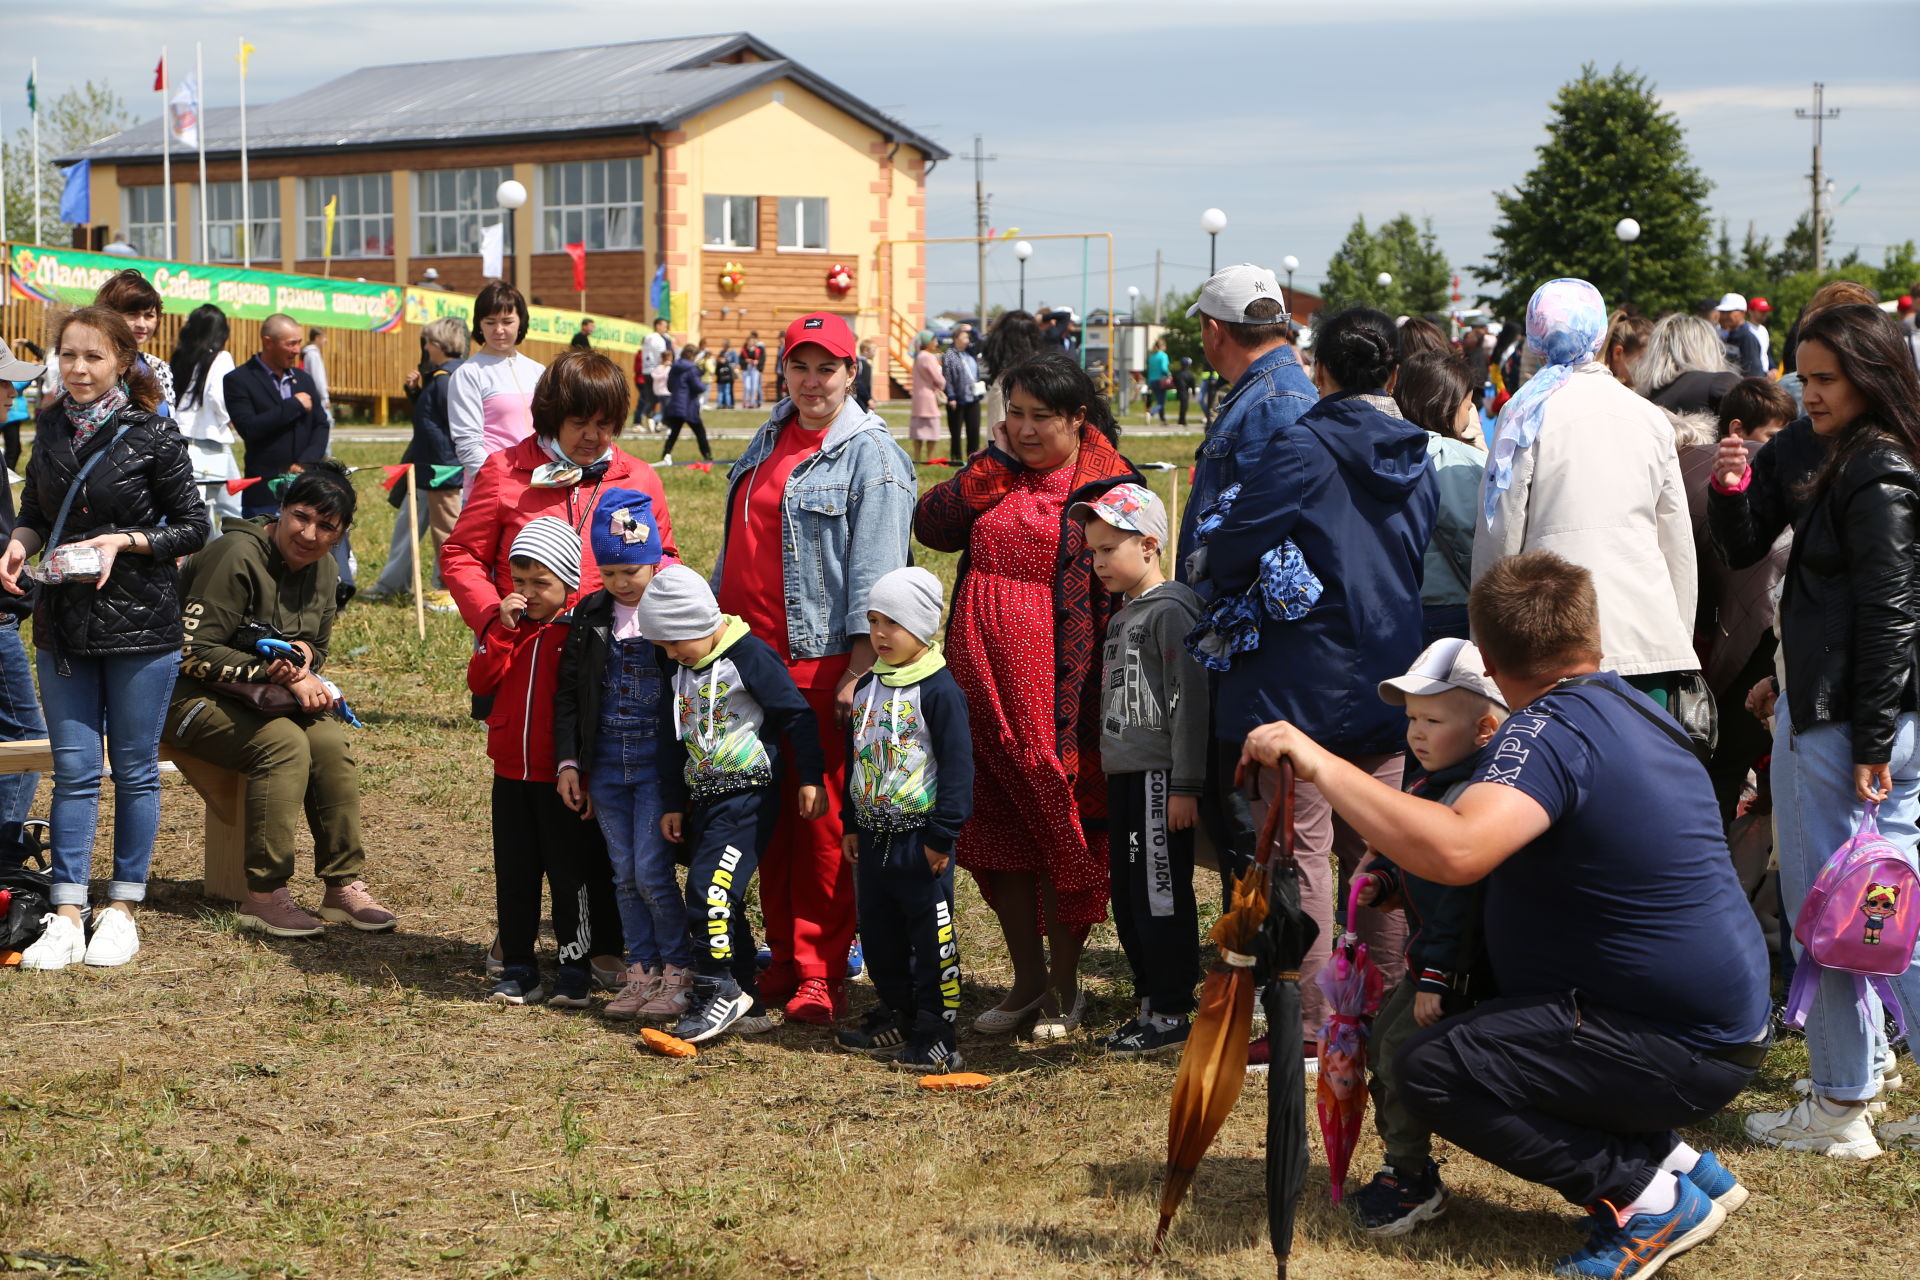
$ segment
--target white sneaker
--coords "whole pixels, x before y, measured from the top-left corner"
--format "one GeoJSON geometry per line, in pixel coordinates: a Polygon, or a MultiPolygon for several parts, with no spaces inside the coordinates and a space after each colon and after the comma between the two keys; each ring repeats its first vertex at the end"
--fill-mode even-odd
{"type": "Polygon", "coordinates": [[[1920,1148],[1920,1113],[1904,1121],[1898,1122],[1890,1122],[1880,1125],[1877,1131],[1878,1140],[1887,1148],[1920,1148]]]}
{"type": "Polygon", "coordinates": [[[1884,1154],[1867,1119],[1866,1105],[1849,1106],[1841,1115],[1830,1114],[1816,1099],[1809,1097],[1784,1112],[1752,1114],[1745,1118],[1745,1130],[1751,1137],[1786,1150],[1814,1152],[1836,1159],[1866,1161],[1884,1154]]]}
{"type": "Polygon", "coordinates": [[[86,951],[86,939],[80,925],[56,911],[42,916],[43,933],[35,942],[28,946],[22,956],[21,967],[25,969],[58,970],[83,961],[86,951]]]}
{"type": "Polygon", "coordinates": [[[88,966],[115,967],[127,964],[140,949],[140,939],[131,913],[109,907],[96,913],[96,922],[92,937],[85,948],[84,961],[88,966]]]}
{"type": "Polygon", "coordinates": [[[670,453],[664,453],[660,461],[660,466],[673,466],[673,461],[670,453]]]}
{"type": "MultiPolygon", "coordinates": [[[[1879,1116],[1885,1113],[1888,1105],[1884,1094],[1891,1088],[1899,1087],[1898,1083],[1889,1086],[1883,1077],[1880,1083],[1881,1093],[1872,1100],[1866,1103],[1868,1114],[1872,1116],[1879,1116]]],[[[1793,1081],[1792,1090],[1797,1096],[1804,1098],[1811,1097],[1813,1093],[1813,1083],[1810,1078],[1802,1077],[1793,1081]]],[[[1893,1079],[1898,1082],[1899,1076],[1893,1079]]]]}

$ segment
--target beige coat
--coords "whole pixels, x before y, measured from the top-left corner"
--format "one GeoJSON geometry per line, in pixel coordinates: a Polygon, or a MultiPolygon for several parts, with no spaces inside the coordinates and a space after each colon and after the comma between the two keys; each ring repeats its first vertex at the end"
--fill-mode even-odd
{"type": "Polygon", "coordinates": [[[1663,411],[1616,381],[1602,364],[1582,364],[1547,403],[1541,429],[1531,448],[1513,456],[1513,483],[1503,495],[1491,525],[1481,516],[1474,539],[1473,572],[1476,581],[1498,558],[1527,551],[1548,550],[1587,568],[1593,575],[1601,621],[1604,668],[1628,675],[1699,669],[1691,640],[1697,603],[1696,564],[1689,510],[1671,422],[1663,411]]]}

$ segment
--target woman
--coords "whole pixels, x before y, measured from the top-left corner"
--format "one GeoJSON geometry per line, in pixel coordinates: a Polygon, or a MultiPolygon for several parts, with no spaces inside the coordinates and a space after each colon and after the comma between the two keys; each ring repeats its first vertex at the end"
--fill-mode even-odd
{"type": "Polygon", "coordinates": [[[1165,404],[1166,394],[1171,388],[1170,361],[1165,336],[1156,338],[1148,358],[1145,376],[1147,385],[1146,414],[1149,424],[1156,418],[1165,426],[1165,404]]]}
{"type": "MultiPolygon", "coordinates": [[[[1377,697],[1378,682],[1404,674],[1423,647],[1422,562],[1435,524],[1439,495],[1426,433],[1405,420],[1385,389],[1397,375],[1398,331],[1384,312],[1355,306],[1326,319],[1317,330],[1313,377],[1323,397],[1291,424],[1275,432],[1204,547],[1216,598],[1247,592],[1267,583],[1269,554],[1290,542],[1321,586],[1317,601],[1300,616],[1283,620],[1264,608],[1259,615],[1257,647],[1234,655],[1218,684],[1216,737],[1235,741],[1260,724],[1286,719],[1354,764],[1397,787],[1403,771],[1406,718],[1377,697]]],[[[1312,786],[1302,783],[1296,792],[1295,827],[1303,907],[1320,926],[1319,942],[1301,963],[1303,1032],[1310,1047],[1328,1016],[1325,995],[1313,979],[1331,955],[1336,886],[1365,857],[1366,845],[1312,786]]],[[[1401,914],[1368,908],[1352,924],[1391,983],[1404,967],[1405,922],[1401,914]]],[[[1278,789],[1278,774],[1262,769],[1253,810],[1256,830],[1278,789]]]]}
{"type": "Polygon", "coordinates": [[[946,389],[946,381],[937,338],[929,331],[921,331],[916,338],[916,353],[911,376],[911,395],[908,433],[913,463],[931,461],[935,442],[940,438],[939,422],[946,389]]]}
{"type": "Polygon", "coordinates": [[[1831,281],[1817,289],[1785,336],[1783,347],[1782,375],[1778,384],[1793,397],[1798,410],[1800,406],[1802,382],[1796,370],[1795,351],[1800,327],[1820,311],[1851,304],[1878,305],[1880,295],[1874,290],[1851,280],[1831,281]]]}
{"type": "Polygon", "coordinates": [[[525,298],[512,285],[496,280],[484,285],[475,298],[471,338],[480,348],[456,373],[448,390],[448,413],[455,450],[465,470],[465,486],[470,492],[484,463],[497,452],[526,440],[534,432],[531,402],[544,367],[516,350],[528,332],[529,315],[525,298]]]}
{"type": "Polygon", "coordinates": [[[1610,319],[1604,346],[1603,361],[1612,375],[1624,386],[1633,387],[1635,369],[1645,354],[1654,324],[1644,317],[1617,310],[1610,319]]]}
{"type": "MultiPolygon", "coordinates": [[[[844,318],[813,312],[795,319],[785,332],[782,372],[788,397],[780,401],[729,472],[721,554],[712,578],[721,609],[740,617],[785,659],[794,682],[815,712],[826,757],[828,794],[839,795],[844,785],[846,731],[855,681],[874,664],[866,613],[867,594],[882,575],[907,564],[915,480],[911,463],[879,416],[850,401],[858,348],[844,318]]],[[[776,829],[760,865],[760,894],[772,964],[759,979],[762,1000],[784,1006],[788,1020],[827,1025],[844,1009],[844,987],[855,928],[854,884],[840,852],[842,829],[836,811],[816,822],[797,819],[797,779],[788,771],[776,829]]]]}
{"type": "Polygon", "coordinates": [[[1083,527],[1066,516],[1076,493],[1097,494],[1121,482],[1145,482],[1113,445],[1110,411],[1083,369],[1065,355],[1050,352],[998,371],[1008,415],[993,425],[992,443],[952,478],[925,493],[915,510],[914,533],[930,549],[963,552],[947,634],[949,662],[967,697],[977,765],[973,815],[956,843],[957,864],[973,873],[1000,924],[1014,970],[1014,983],[1000,1003],[974,1020],[976,1031],[1009,1032],[1037,1013],[1036,1038],[1061,1038],[1082,1024],[1086,1002],[1077,974],[1087,931],[1105,917],[1109,886],[1105,784],[1099,765],[1100,648],[1115,599],[1095,578],[1083,527]]]}
{"type": "Polygon", "coordinates": [[[229,326],[224,311],[209,303],[193,310],[182,329],[169,366],[173,385],[176,389],[176,421],[193,461],[195,478],[210,516],[210,539],[218,536],[220,521],[241,515],[240,497],[228,491],[226,482],[242,475],[231,448],[236,438],[226,406],[223,378],[235,369],[235,361],[227,349],[229,326]]]}
{"type": "MultiPolygon", "coordinates": [[[[1785,687],[1756,691],[1775,721],[1772,775],[1784,919],[1797,916],[1814,876],[1853,830],[1867,804],[1878,804],[1878,826],[1912,860],[1920,813],[1920,650],[1920,466],[1920,385],[1900,327],[1875,306],[1854,304],[1823,310],[1800,325],[1795,355],[1809,421],[1793,423],[1762,448],[1750,464],[1739,440],[1723,442],[1709,502],[1713,536],[1732,565],[1750,564],[1764,554],[1789,520],[1795,536],[1779,606],[1785,687]]],[[[1746,1131],[1761,1141],[1841,1158],[1869,1159],[1881,1153],[1868,1114],[1881,1086],[1873,1044],[1879,1002],[1858,1000],[1851,977],[1827,970],[1806,1025],[1812,1093],[1787,1111],[1748,1116],[1746,1131]]],[[[1920,964],[1891,980],[1909,1026],[1920,1026],[1920,964]]],[[[1881,1126],[1880,1139],[1898,1143],[1920,1140],[1920,1116],[1881,1126]]]]}
{"type": "Polygon", "coordinates": [[[163,300],[154,285],[137,269],[127,268],[113,274],[97,289],[93,305],[117,312],[131,329],[139,355],[135,363],[138,369],[156,379],[161,389],[162,400],[156,411],[162,417],[172,417],[176,389],[170,366],[146,355],[145,350],[157,330],[163,310],[163,300]]]}
{"type": "Polygon", "coordinates": [[[989,428],[1006,418],[1005,394],[999,387],[999,376],[1042,351],[1042,339],[1039,324],[1031,312],[1021,309],[1004,313],[991,327],[982,345],[983,378],[988,384],[984,420],[989,428]]]}
{"type": "Polygon", "coordinates": [[[691,428],[703,461],[712,462],[712,456],[702,417],[702,404],[707,385],[701,378],[700,353],[693,344],[684,345],[668,371],[665,419],[667,430],[662,453],[662,464],[672,465],[671,451],[683,427],[691,428]]]}
{"type": "MultiPolygon", "coordinates": [[[[28,393],[34,390],[37,381],[29,379],[9,383],[13,392],[8,404],[4,425],[4,464],[10,471],[17,467],[22,450],[21,429],[32,417],[33,407],[29,402],[28,393]]],[[[44,365],[45,355],[43,350],[30,341],[22,341],[20,346],[35,365],[44,365]]]]}
{"type": "Polygon", "coordinates": [[[1416,316],[1405,319],[1399,326],[1399,345],[1402,358],[1409,359],[1420,354],[1456,355],[1457,350],[1440,326],[1425,317],[1416,316]]]}
{"type": "MultiPolygon", "coordinates": [[[[417,516],[411,526],[407,518],[406,484],[395,484],[388,497],[397,510],[386,565],[372,589],[362,594],[361,600],[371,602],[412,592],[412,541],[431,530],[437,556],[442,552],[460,513],[463,476],[452,438],[449,416],[449,391],[453,376],[462,366],[468,351],[469,331],[458,320],[442,316],[421,328],[421,368],[408,372],[406,390],[411,400],[412,438],[401,460],[416,466],[417,516]]],[[[428,608],[450,613],[455,607],[451,596],[445,589],[443,567],[437,560],[431,571],[431,586],[424,602],[428,608]]]]}
{"type": "MultiPolygon", "coordinates": [[[[874,344],[869,340],[859,344],[857,362],[851,393],[853,399],[862,412],[871,409],[872,393],[872,381],[876,351],[874,344]]],[[[784,385],[780,389],[784,394],[784,385]]]]}
{"type": "Polygon", "coordinates": [[[1427,432],[1427,451],[1438,484],[1439,507],[1432,537],[1425,552],[1421,593],[1426,643],[1449,637],[1468,638],[1467,601],[1472,578],[1472,548],[1478,513],[1478,494],[1488,454],[1462,438],[1478,421],[1467,365],[1452,355],[1427,353],[1414,356],[1400,366],[1394,389],[1395,402],[1406,419],[1427,432]]]}
{"type": "Polygon", "coordinates": [[[183,629],[175,561],[204,545],[208,522],[182,436],[155,413],[162,394],[158,382],[138,368],[135,335],[118,313],[95,305],[68,314],[54,334],[65,394],[40,411],[17,524],[0,559],[0,587],[20,596],[26,559],[46,546],[89,548],[99,556],[99,580],[42,585],[33,616],[39,686],[54,759],[51,913],[41,939],[27,951],[24,966],[55,970],[80,961],[102,966],[125,965],[140,948],[133,908],[143,898],[160,813],[158,747],[183,629]],[[98,816],[103,734],[115,779],[113,872],[106,909],[96,913],[91,941],[81,931],[98,816]]]}
{"type": "Polygon", "coordinates": [[[1674,314],[1663,317],[1652,326],[1646,350],[1634,368],[1633,388],[1657,405],[1672,412],[1717,414],[1721,398],[1742,376],[1729,363],[1719,328],[1694,315],[1674,314]]]}
{"type": "Polygon", "coordinates": [[[277,516],[230,522],[225,533],[188,564],[183,594],[191,623],[166,719],[164,740],[202,759],[248,775],[244,868],[249,889],[236,918],[241,927],[280,937],[317,936],[328,920],[373,933],[394,929],[397,917],[371,897],[360,875],[365,861],[356,768],[346,726],[334,711],[335,694],[322,677],[337,609],[335,547],[352,523],[357,498],[344,466],[331,460],[308,466],[286,487],[277,516]],[[317,919],[294,902],[289,892],[302,812],[314,842],[314,873],[326,886],[317,919]],[[287,641],[299,659],[263,656],[255,646],[262,634],[287,641]]]}
{"type": "MultiPolygon", "coordinates": [[[[1682,674],[1699,669],[1692,642],[1697,583],[1691,524],[1672,427],[1665,413],[1619,384],[1597,359],[1608,321],[1600,293],[1586,281],[1563,279],[1542,284],[1529,302],[1526,339],[1544,364],[1505,407],[1496,430],[1476,529],[1473,564],[1475,580],[1497,559],[1525,551],[1549,549],[1593,573],[1605,650],[1602,668],[1616,671],[1663,705],[1669,705],[1682,674]]],[[[1652,345],[1638,372],[1669,368],[1657,324],[1652,345]]]]}

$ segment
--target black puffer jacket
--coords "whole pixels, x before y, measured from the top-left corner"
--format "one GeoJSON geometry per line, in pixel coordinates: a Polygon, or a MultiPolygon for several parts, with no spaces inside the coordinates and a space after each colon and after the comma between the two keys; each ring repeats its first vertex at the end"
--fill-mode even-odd
{"type": "Polygon", "coordinates": [[[184,441],[170,421],[130,407],[102,426],[75,456],[72,427],[58,402],[38,415],[34,449],[26,473],[17,525],[47,539],[76,473],[95,452],[109,450],[89,473],[69,512],[60,540],[66,544],[110,532],[139,532],[151,542],[152,555],[119,553],[105,588],[79,584],[42,588],[35,613],[35,645],[63,656],[95,657],[162,652],[180,648],[183,636],[176,559],[199,549],[206,540],[207,518],[184,441]]]}

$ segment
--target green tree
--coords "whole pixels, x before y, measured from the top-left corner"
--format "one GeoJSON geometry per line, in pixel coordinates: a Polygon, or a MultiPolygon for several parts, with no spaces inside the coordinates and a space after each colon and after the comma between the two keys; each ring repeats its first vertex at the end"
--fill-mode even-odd
{"type": "Polygon", "coordinates": [[[1198,299],[1200,288],[1196,287],[1186,292],[1170,294],[1165,301],[1164,320],[1169,357],[1176,366],[1183,357],[1192,357],[1197,367],[1205,367],[1204,351],[1201,339],[1201,322],[1198,317],[1188,318],[1186,312],[1198,299]]]}
{"type": "MultiPolygon", "coordinates": [[[[38,236],[34,232],[32,140],[31,124],[18,130],[7,141],[4,172],[6,211],[4,238],[64,246],[70,238],[57,213],[64,179],[54,158],[126,129],[133,123],[122,100],[107,85],[90,82],[66,89],[57,98],[48,99],[43,90],[40,102],[41,218],[38,236]]],[[[93,210],[95,223],[117,222],[117,211],[93,210]]]]}
{"type": "Polygon", "coordinates": [[[1619,301],[1630,260],[1614,229],[1621,217],[1634,217],[1642,232],[1631,248],[1630,300],[1645,314],[1664,308],[1688,308],[1714,288],[1705,201],[1711,185],[1693,163],[1677,118],[1665,111],[1647,79],[1621,67],[1603,76],[1591,64],[1557,96],[1547,142],[1537,149],[1538,162],[1516,189],[1495,194],[1501,216],[1493,231],[1497,246],[1475,276],[1498,291],[1484,296],[1503,317],[1520,318],[1532,291],[1549,278],[1572,276],[1591,280],[1610,301],[1619,301]]]}
{"type": "Polygon", "coordinates": [[[1397,283],[1383,287],[1376,282],[1382,272],[1392,273],[1392,265],[1387,248],[1378,236],[1368,230],[1364,216],[1357,216],[1340,248],[1330,257],[1322,292],[1324,313],[1328,314],[1355,305],[1371,306],[1394,314],[1398,299],[1397,283]]]}
{"type": "Polygon", "coordinates": [[[1371,232],[1363,215],[1357,217],[1345,240],[1329,261],[1323,296],[1327,314],[1352,305],[1370,306],[1396,316],[1445,314],[1449,309],[1451,270],[1428,221],[1423,227],[1403,212],[1371,232]],[[1384,287],[1377,281],[1383,272],[1392,278],[1384,287]]]}

